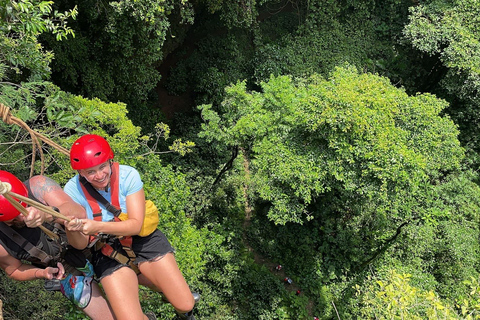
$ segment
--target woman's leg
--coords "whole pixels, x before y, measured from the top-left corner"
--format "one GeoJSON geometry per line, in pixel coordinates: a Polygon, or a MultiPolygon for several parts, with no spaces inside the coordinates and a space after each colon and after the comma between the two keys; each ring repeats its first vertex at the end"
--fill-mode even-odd
{"type": "Polygon", "coordinates": [[[118,269],[111,274],[101,279],[101,283],[117,320],[143,320],[147,319],[142,310],[139,299],[138,282],[136,273],[131,269],[127,267],[123,267],[118,269]]]}
{"type": "Polygon", "coordinates": [[[89,303],[82,311],[89,317],[93,320],[114,320],[113,310],[111,308],[97,283],[92,281],[92,292],[91,299],[89,303]]]}
{"type": "Polygon", "coordinates": [[[181,313],[186,313],[193,309],[195,302],[189,287],[180,271],[178,267],[173,253],[169,253],[160,259],[153,261],[142,262],[138,265],[141,272],[158,290],[162,292],[176,310],[181,313]]]}

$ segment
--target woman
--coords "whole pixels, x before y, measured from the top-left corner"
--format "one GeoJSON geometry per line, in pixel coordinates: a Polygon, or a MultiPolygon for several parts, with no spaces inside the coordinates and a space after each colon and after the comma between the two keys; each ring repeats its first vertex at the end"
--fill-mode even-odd
{"type": "MultiPolygon", "coordinates": [[[[74,143],[70,151],[71,167],[79,173],[65,185],[65,192],[86,209],[88,219],[77,219],[65,224],[70,231],[81,231],[87,235],[107,234],[118,236],[108,241],[107,246],[124,257],[128,256],[129,252],[124,250],[126,246],[121,244],[118,237],[125,237],[132,240],[130,247],[135,254],[134,266],[130,263],[120,262],[109,256],[104,247],[95,245],[92,255],[94,270],[102,285],[117,319],[140,320],[148,319],[142,311],[139,299],[138,284],[145,285],[163,293],[176,310],[181,319],[195,320],[192,310],[195,302],[191,292],[177,265],[174,255],[174,250],[163,233],[157,229],[148,236],[139,236],[145,216],[145,198],[142,181],[137,170],[129,166],[113,163],[114,153],[105,139],[97,135],[88,134],[81,137],[74,143]],[[128,219],[121,221],[114,221],[114,215],[100,202],[93,201],[86,188],[88,184],[92,187],[109,202],[120,205],[121,212],[128,213],[128,219]]],[[[92,238],[86,237],[82,245],[76,243],[78,250],[86,246],[92,238]]]]}

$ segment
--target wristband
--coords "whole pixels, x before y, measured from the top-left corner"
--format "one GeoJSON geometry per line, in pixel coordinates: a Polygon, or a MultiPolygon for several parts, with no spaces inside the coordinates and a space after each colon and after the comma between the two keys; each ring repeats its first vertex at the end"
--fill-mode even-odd
{"type": "Polygon", "coordinates": [[[36,269],[35,273],[34,274],[35,279],[42,279],[38,277],[37,276],[37,272],[42,270],[40,269],[36,269]]]}

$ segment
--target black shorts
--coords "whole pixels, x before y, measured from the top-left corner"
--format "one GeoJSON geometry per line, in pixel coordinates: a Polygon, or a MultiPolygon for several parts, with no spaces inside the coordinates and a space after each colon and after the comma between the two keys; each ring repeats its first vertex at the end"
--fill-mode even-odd
{"type": "MultiPolygon", "coordinates": [[[[148,236],[144,237],[136,236],[132,236],[132,248],[136,256],[135,264],[137,265],[142,262],[155,260],[164,256],[168,253],[175,251],[164,234],[158,229],[148,236]]],[[[100,250],[92,252],[92,265],[93,265],[96,277],[99,280],[104,277],[111,274],[118,269],[124,266],[128,266],[102,254],[100,250]]],[[[108,243],[113,247],[113,249],[124,255],[128,254],[123,250],[119,240],[116,239],[108,243]]]]}

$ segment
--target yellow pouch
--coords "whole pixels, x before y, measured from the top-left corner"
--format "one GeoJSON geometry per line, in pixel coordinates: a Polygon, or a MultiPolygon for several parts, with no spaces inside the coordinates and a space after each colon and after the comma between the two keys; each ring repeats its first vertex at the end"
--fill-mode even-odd
{"type": "MultiPolygon", "coordinates": [[[[145,216],[142,227],[141,232],[137,235],[144,237],[149,235],[154,232],[157,228],[159,221],[158,210],[154,203],[150,200],[146,200],[145,205],[145,216]]],[[[124,221],[128,219],[128,214],[123,212],[117,217],[121,220],[124,221]]]]}

